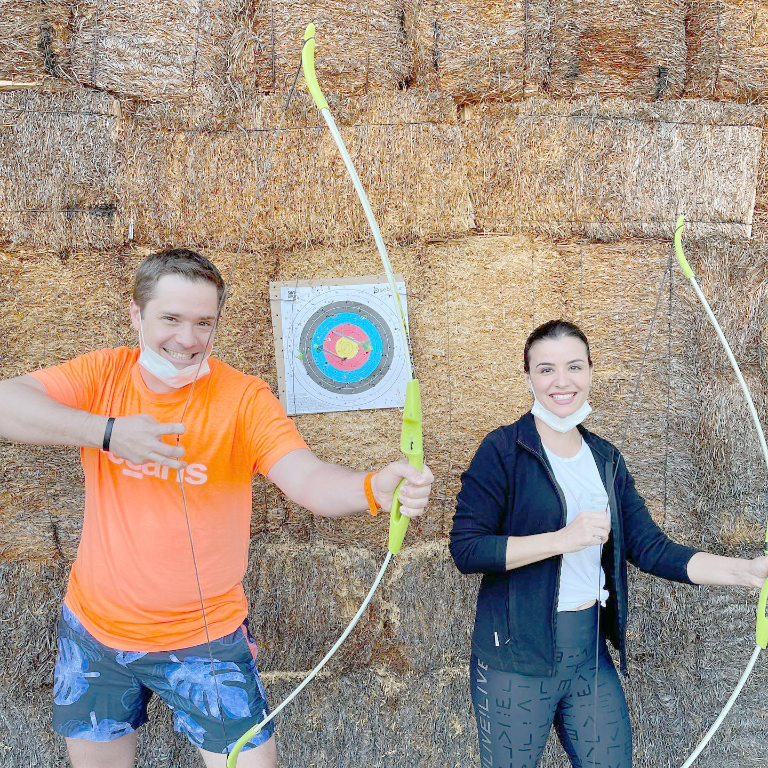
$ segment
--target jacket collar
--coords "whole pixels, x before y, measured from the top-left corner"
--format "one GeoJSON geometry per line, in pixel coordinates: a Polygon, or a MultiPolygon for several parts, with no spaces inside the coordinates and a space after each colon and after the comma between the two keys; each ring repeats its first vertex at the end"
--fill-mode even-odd
{"type": "MultiPolygon", "coordinates": [[[[529,450],[543,457],[544,453],[540,436],[536,428],[533,414],[529,411],[520,418],[518,422],[519,429],[517,442],[529,450]]],[[[615,457],[615,449],[608,443],[579,424],[578,428],[584,440],[593,452],[597,454],[607,462],[611,462],[615,457]]]]}

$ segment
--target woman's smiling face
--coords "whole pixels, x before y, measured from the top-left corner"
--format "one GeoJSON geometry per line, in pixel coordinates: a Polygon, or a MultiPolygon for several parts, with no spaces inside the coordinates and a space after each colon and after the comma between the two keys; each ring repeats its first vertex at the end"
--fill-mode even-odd
{"type": "Polygon", "coordinates": [[[540,403],[548,410],[560,417],[567,417],[579,409],[587,400],[592,380],[592,369],[589,363],[587,348],[581,340],[573,336],[565,336],[559,338],[538,340],[529,350],[529,373],[525,374],[527,383],[540,403]]]}

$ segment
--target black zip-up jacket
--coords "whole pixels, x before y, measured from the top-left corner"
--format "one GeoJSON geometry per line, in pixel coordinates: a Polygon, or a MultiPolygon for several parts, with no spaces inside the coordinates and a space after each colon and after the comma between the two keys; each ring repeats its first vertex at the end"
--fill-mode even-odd
{"type": "MultiPolygon", "coordinates": [[[[512,425],[498,428],[485,438],[463,476],[450,541],[450,552],[461,573],[482,573],[472,645],[473,652],[492,668],[532,676],[552,676],[555,671],[555,634],[560,573],[562,557],[557,556],[506,571],[506,538],[555,531],[566,525],[566,503],[546,456],[530,411],[512,425]]],[[[627,559],[642,570],[670,580],[688,583],[687,563],[697,550],[674,543],[654,523],[617,448],[580,426],[581,435],[591,450],[608,495],[611,512],[611,536],[603,548],[602,563],[610,596],[600,619],[603,631],[620,653],[622,672],[626,672],[626,627],[628,606],[627,559]]]]}

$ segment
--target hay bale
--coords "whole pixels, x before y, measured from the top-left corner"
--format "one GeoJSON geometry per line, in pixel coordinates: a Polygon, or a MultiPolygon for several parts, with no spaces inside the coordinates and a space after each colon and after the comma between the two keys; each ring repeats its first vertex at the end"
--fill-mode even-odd
{"type": "MultiPolygon", "coordinates": [[[[118,193],[125,219],[132,222],[135,241],[158,244],[183,240],[199,247],[230,250],[237,244],[264,164],[283,102],[277,97],[265,97],[261,102],[263,121],[260,128],[235,128],[217,133],[160,131],[129,121],[126,128],[125,159],[118,193]]],[[[372,115],[389,115],[384,124],[367,123],[341,128],[386,240],[407,241],[445,231],[465,231],[470,223],[469,195],[466,185],[461,137],[456,127],[412,120],[421,110],[433,110],[430,100],[409,93],[371,98],[372,115]]],[[[312,127],[294,127],[289,120],[278,141],[268,177],[261,194],[245,241],[247,250],[269,245],[282,250],[317,242],[341,245],[371,238],[367,222],[329,132],[318,129],[315,115],[312,127]]],[[[309,103],[306,96],[297,108],[297,120],[301,126],[309,103]]]]}
{"type": "Polygon", "coordinates": [[[50,726],[52,711],[52,695],[50,691],[27,693],[21,696],[2,687],[0,691],[0,759],[5,768],[65,768],[69,766],[64,739],[55,735],[50,726]]]}
{"type": "MultiPolygon", "coordinates": [[[[697,391],[700,401],[697,453],[700,481],[706,491],[707,498],[729,507],[734,503],[738,506],[754,505],[758,497],[763,495],[768,477],[764,459],[742,391],[731,371],[700,371],[697,380],[697,391]]],[[[761,422],[765,423],[768,412],[768,397],[766,393],[766,378],[760,369],[753,366],[741,366],[743,375],[751,392],[761,422]]]]}
{"type": "Polygon", "coordinates": [[[114,188],[117,160],[114,130],[116,126],[116,102],[110,95],[81,89],[51,90],[28,90],[0,93],[0,196],[4,200],[0,224],[0,243],[33,248],[60,248],[64,252],[75,247],[104,248],[122,240],[114,188]]]}
{"type": "Polygon", "coordinates": [[[768,99],[768,9],[765,4],[756,0],[700,0],[691,4],[686,17],[686,42],[688,50],[688,69],[685,90],[685,95],[746,103],[766,103],[768,99]]]}
{"type": "Polygon", "coordinates": [[[458,104],[495,99],[519,99],[523,93],[527,3],[517,0],[511,3],[500,0],[484,0],[470,4],[445,0],[411,0],[406,4],[405,27],[409,45],[413,53],[413,70],[411,83],[441,90],[458,104]]]}
{"type": "MultiPolygon", "coordinates": [[[[697,281],[708,300],[739,365],[760,365],[764,356],[762,351],[768,334],[768,247],[747,240],[719,237],[710,237],[705,240],[693,241],[684,240],[686,256],[695,272],[697,281]]],[[[703,372],[713,368],[723,371],[730,370],[730,365],[714,329],[690,286],[685,284],[684,289],[691,298],[694,316],[692,325],[697,367],[703,372]]]]}
{"type": "Polygon", "coordinates": [[[757,178],[761,109],[725,106],[709,102],[671,102],[649,106],[626,101],[586,100],[564,103],[532,99],[516,104],[491,104],[476,108],[462,128],[467,148],[467,165],[477,225],[483,232],[531,232],[560,238],[577,235],[606,240],[629,236],[670,238],[676,213],[685,212],[690,223],[689,234],[703,236],[715,233],[749,236],[757,178]]]}
{"type": "Polygon", "coordinates": [[[758,175],[753,223],[752,237],[761,242],[768,242],[768,120],[764,120],[763,124],[760,151],[760,158],[758,166],[758,175]]]}
{"type": "Polygon", "coordinates": [[[20,87],[63,75],[62,65],[66,64],[66,43],[68,35],[68,8],[66,3],[53,0],[1,0],[0,10],[0,87],[20,87]]]}
{"type": "Polygon", "coordinates": [[[604,2],[600,0],[557,0],[552,4],[547,56],[550,64],[541,89],[554,98],[577,98],[597,93],[604,96],[653,101],[680,97],[684,85],[686,48],[685,33],[685,12],[688,5],[684,0],[654,0],[650,2],[638,3],[627,0],[604,2]]]}
{"type": "Polygon", "coordinates": [[[82,84],[109,91],[121,96],[170,102],[186,102],[191,106],[209,106],[220,101],[225,63],[225,46],[233,27],[229,6],[224,0],[171,2],[146,3],[141,0],[130,0],[117,4],[100,4],[92,0],[85,0],[74,5],[70,28],[69,52],[71,76],[82,84]]]}
{"type": "Polygon", "coordinates": [[[0,602],[4,629],[0,652],[2,656],[2,691],[13,691],[16,697],[23,698],[22,694],[45,690],[50,691],[53,681],[53,670],[56,650],[55,625],[60,612],[70,565],[60,561],[54,564],[19,564],[0,563],[0,602]]]}
{"type": "MultiPolygon", "coordinates": [[[[271,541],[263,536],[256,539],[245,583],[250,606],[249,622],[251,632],[259,645],[259,664],[262,671],[287,670],[309,670],[323,657],[355,614],[369,590],[380,566],[366,550],[348,547],[344,549],[319,541],[305,546],[293,541],[271,541]]],[[[381,638],[384,618],[381,594],[377,594],[350,637],[328,665],[335,674],[341,669],[366,666],[381,638]]]]}
{"type": "MultiPolygon", "coordinates": [[[[447,667],[425,674],[393,674],[384,668],[360,670],[338,677],[323,678],[306,689],[298,700],[280,715],[278,721],[278,749],[281,764],[291,768],[317,768],[329,765],[352,768],[360,765],[411,768],[461,767],[477,760],[476,733],[470,706],[466,670],[460,667],[447,667]]],[[[265,675],[265,685],[271,702],[279,702],[299,681],[286,675],[265,675]]]]}
{"type": "Polygon", "coordinates": [[[75,558],[82,528],[84,497],[82,470],[77,449],[28,446],[10,443],[2,439],[0,443],[0,459],[7,473],[0,496],[0,504],[7,523],[0,530],[0,561],[51,564],[63,559],[71,562],[75,558]]]}
{"type": "Polygon", "coordinates": [[[393,91],[404,86],[410,70],[410,63],[402,26],[402,4],[400,0],[377,0],[370,2],[355,0],[292,0],[288,2],[273,2],[269,0],[244,0],[237,4],[235,25],[228,51],[227,73],[230,81],[241,95],[250,97],[254,94],[284,91],[292,84],[300,59],[305,28],[310,21],[316,24],[316,43],[315,60],[318,79],[324,91],[350,96],[359,96],[372,92],[393,91]]]}
{"type": "Polygon", "coordinates": [[[398,667],[423,672],[450,665],[469,666],[470,640],[474,623],[474,610],[479,582],[479,576],[465,576],[459,573],[448,551],[448,542],[445,538],[438,541],[423,543],[407,548],[391,565],[391,572],[388,576],[384,596],[389,606],[387,620],[393,635],[393,647],[388,659],[388,667],[393,670],[398,667]],[[435,616],[441,619],[436,623],[435,616]]]}

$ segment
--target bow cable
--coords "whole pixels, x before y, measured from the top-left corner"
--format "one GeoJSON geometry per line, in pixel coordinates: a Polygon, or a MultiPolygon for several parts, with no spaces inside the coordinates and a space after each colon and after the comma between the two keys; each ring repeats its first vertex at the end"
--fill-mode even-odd
{"type": "MultiPolygon", "coordinates": [[[[244,244],[246,234],[252,220],[254,212],[269,171],[273,154],[301,71],[301,62],[297,70],[282,113],[274,134],[264,166],[258,180],[253,201],[240,235],[237,249],[219,300],[215,317],[205,345],[205,354],[201,358],[187,396],[180,420],[182,425],[188,409],[203,365],[212,346],[214,337],[223,308],[244,244]]],[[[226,731],[225,719],[216,671],[216,663],[213,657],[211,640],[195,546],[184,486],[184,474],[182,469],[178,474],[181,499],[184,513],[202,618],[216,696],[218,710],[221,716],[222,732],[226,744],[225,751],[229,758],[229,742],[226,731]]],[[[176,436],[176,445],[180,445],[180,435],[176,436]]]]}

